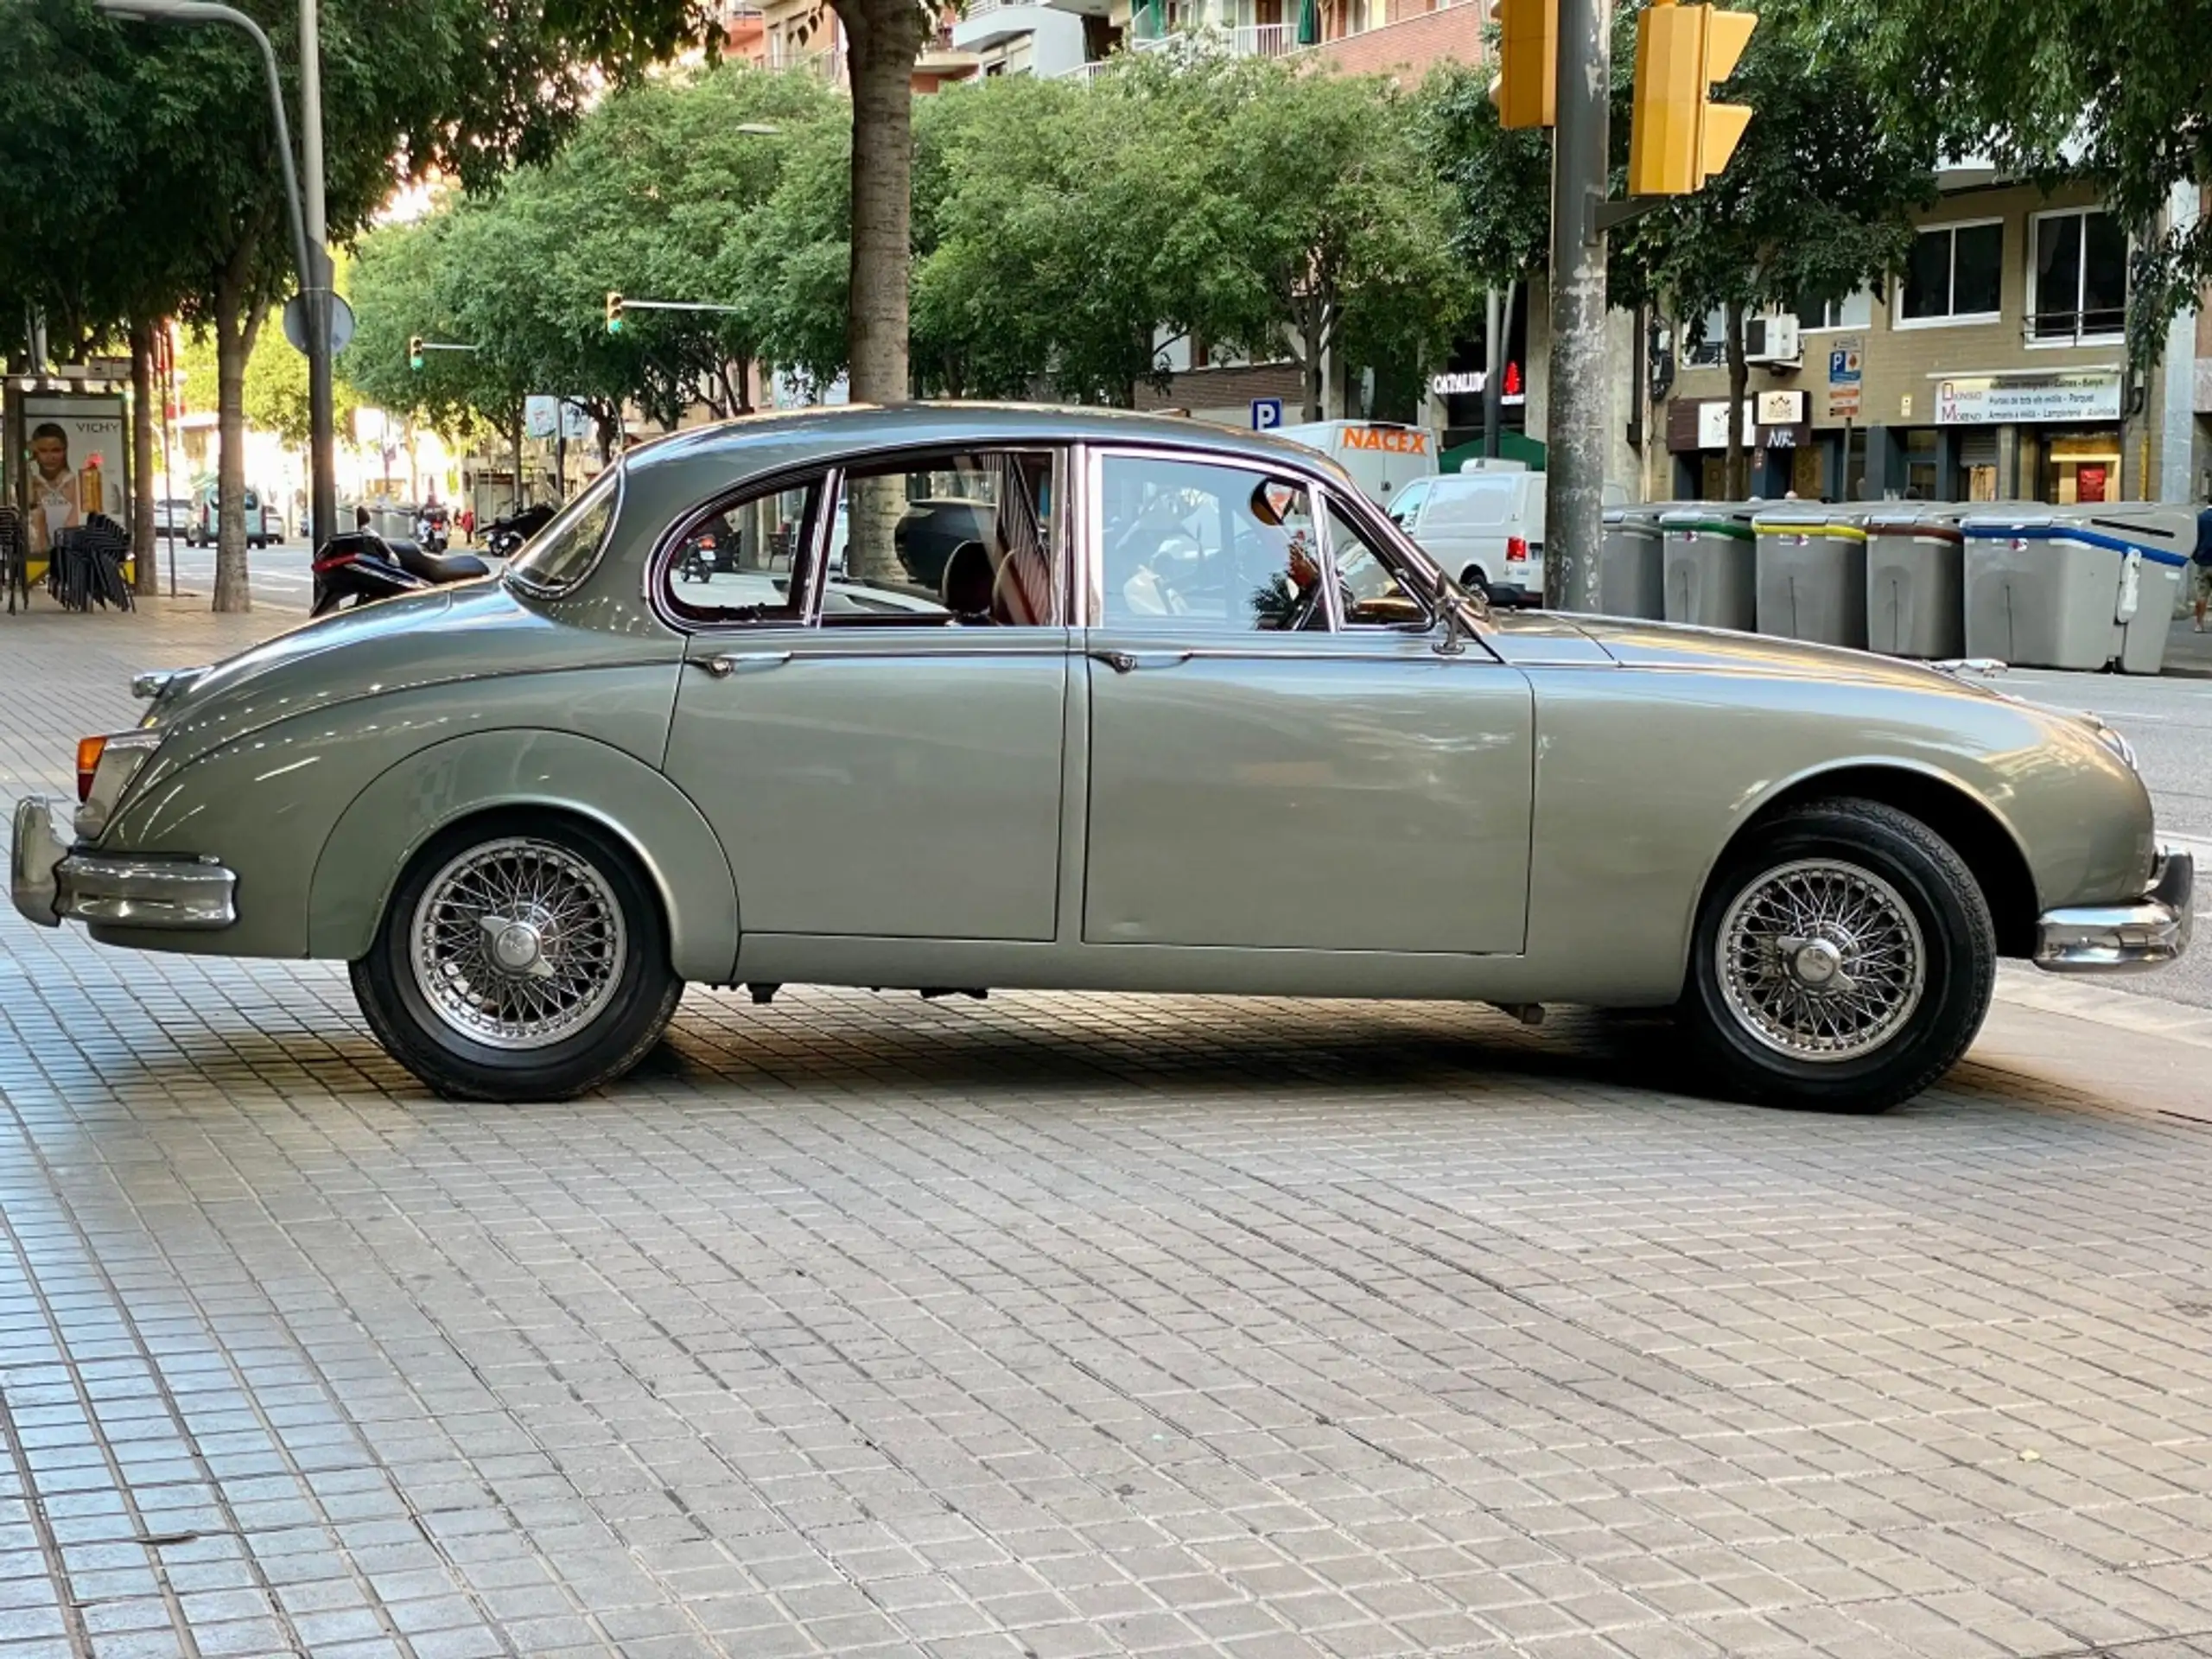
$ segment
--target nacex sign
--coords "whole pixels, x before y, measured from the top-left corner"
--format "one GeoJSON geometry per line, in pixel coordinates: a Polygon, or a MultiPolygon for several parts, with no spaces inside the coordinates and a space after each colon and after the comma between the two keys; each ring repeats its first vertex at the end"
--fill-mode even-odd
{"type": "Polygon", "coordinates": [[[1427,454],[1429,435],[1426,431],[1402,428],[1347,428],[1342,435],[1342,447],[1348,450],[1365,450],[1420,455],[1427,454]]]}

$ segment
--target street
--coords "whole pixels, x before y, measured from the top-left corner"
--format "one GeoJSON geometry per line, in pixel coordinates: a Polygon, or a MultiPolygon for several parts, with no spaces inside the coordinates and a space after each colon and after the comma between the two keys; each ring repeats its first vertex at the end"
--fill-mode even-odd
{"type": "MultiPolygon", "coordinates": [[[[1755,1109],[1700,1098],[1656,1023],[1559,1011],[1534,1030],[1481,1007],[1027,994],[948,1001],[794,987],[769,1007],[695,988],[662,1054],[617,1090],[562,1106],[459,1107],[429,1098],[371,1043],[339,967],[127,954],[7,915],[0,943],[0,1659],[92,1655],[1999,1655],[2161,1659],[2212,1648],[2212,1255],[2202,1221],[2212,1168],[2212,1026],[2193,973],[2079,986],[2007,964],[1991,1022],[1967,1065],[1912,1105],[1872,1120],[1755,1109]]],[[[66,788],[72,734],[128,721],[130,668],[219,656],[283,623],[154,601],[136,615],[16,618],[0,664],[0,792],[66,788]]],[[[2201,834],[2203,683],[2017,674],[2012,690],[2101,708],[2135,735],[2167,813],[2201,834]]]]}
{"type": "MultiPolygon", "coordinates": [[[[313,578],[309,569],[310,550],[303,542],[289,541],[267,548],[249,550],[250,588],[255,602],[282,609],[306,610],[311,601],[313,578]]],[[[180,538],[164,538],[160,544],[159,566],[162,594],[168,594],[173,568],[179,594],[203,597],[212,592],[216,550],[212,546],[189,547],[180,538]]]]}

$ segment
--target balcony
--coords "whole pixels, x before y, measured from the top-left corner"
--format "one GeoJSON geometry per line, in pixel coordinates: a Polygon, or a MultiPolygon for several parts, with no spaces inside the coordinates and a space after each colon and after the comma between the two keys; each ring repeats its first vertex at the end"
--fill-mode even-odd
{"type": "Polygon", "coordinates": [[[1181,41],[1236,57],[1280,57],[1297,49],[1295,26],[1285,23],[1232,26],[1207,25],[1135,41],[1136,51],[1159,50],[1181,41]]]}
{"type": "Polygon", "coordinates": [[[971,0],[966,10],[953,24],[951,45],[959,51],[969,52],[983,50],[1037,31],[1056,15],[1034,0],[971,0]]]}

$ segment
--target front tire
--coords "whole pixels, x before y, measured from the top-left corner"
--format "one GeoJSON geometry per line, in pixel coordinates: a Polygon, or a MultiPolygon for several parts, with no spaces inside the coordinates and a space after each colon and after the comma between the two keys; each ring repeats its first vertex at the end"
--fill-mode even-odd
{"type": "Polygon", "coordinates": [[[1703,1066],[1728,1092],[1761,1102],[1845,1112],[1878,1112],[1916,1095],[1948,1071],[1978,1033],[1993,994],[1997,950],[1993,923],[1977,882],[1954,849],[1916,818],[1871,801],[1836,798],[1789,810],[1741,839],[1714,873],[1700,906],[1681,1014],[1703,1066]]]}
{"type": "Polygon", "coordinates": [[[368,954],[350,967],[361,1011],[385,1050],[434,1091],[451,1099],[512,1102],[568,1098],[620,1078],[660,1040],[683,988],[670,965],[667,931],[657,897],[626,848],[602,830],[563,819],[474,819],[436,837],[409,864],[390,899],[368,954]]]}

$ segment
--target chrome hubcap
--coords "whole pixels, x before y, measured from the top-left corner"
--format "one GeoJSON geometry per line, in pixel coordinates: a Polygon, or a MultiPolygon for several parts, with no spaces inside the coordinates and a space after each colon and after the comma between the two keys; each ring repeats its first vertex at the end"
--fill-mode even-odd
{"type": "Polygon", "coordinates": [[[1715,963],[1725,1001],[1742,1028],[1767,1047],[1802,1060],[1838,1063],[1872,1052],[1892,1038],[1915,1012],[1925,991],[1925,947],[1918,922],[1897,890],[1874,873],[1842,861],[1808,859],[1761,874],[1738,893],[1722,918],[1715,963]]]}
{"type": "Polygon", "coordinates": [[[618,901],[602,875],[586,861],[558,844],[527,836],[486,842],[454,858],[432,878],[416,907],[410,932],[413,978],[426,1004],[442,1023],[471,1040],[493,1047],[518,1050],[549,1046],[589,1024],[613,999],[626,960],[626,932],[618,901]]]}

